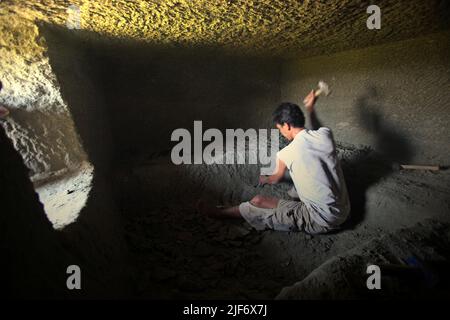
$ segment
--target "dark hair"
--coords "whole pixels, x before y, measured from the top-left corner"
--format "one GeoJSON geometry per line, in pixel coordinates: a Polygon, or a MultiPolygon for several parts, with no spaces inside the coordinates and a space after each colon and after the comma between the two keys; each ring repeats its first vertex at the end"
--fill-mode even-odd
{"type": "Polygon", "coordinates": [[[293,103],[285,102],[280,104],[272,114],[273,119],[273,123],[282,125],[282,124],[286,123],[293,127],[297,127],[299,128],[304,127],[305,123],[305,119],[304,115],[299,106],[293,103]]]}

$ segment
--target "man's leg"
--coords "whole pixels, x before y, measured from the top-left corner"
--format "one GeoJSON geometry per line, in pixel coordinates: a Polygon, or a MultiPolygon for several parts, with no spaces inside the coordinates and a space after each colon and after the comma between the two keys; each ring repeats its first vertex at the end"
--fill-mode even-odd
{"type": "MultiPolygon", "coordinates": [[[[239,206],[230,207],[226,208],[218,208],[213,206],[209,206],[204,202],[199,201],[198,207],[200,212],[215,218],[242,218],[239,208],[239,206]]],[[[257,195],[250,200],[250,203],[254,206],[260,208],[272,209],[277,207],[279,200],[278,198],[269,197],[260,195],[257,195]]]]}
{"type": "Polygon", "coordinates": [[[279,200],[278,198],[270,197],[259,195],[256,196],[250,200],[250,203],[259,208],[265,208],[269,209],[276,208],[278,205],[279,200]]]}

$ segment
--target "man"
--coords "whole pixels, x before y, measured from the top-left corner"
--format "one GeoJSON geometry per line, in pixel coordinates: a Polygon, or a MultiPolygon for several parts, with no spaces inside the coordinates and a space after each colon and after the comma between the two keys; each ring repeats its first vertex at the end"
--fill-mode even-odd
{"type": "MultiPolygon", "coordinates": [[[[260,176],[260,184],[274,184],[279,182],[284,176],[285,171],[288,170],[298,194],[298,201],[287,200],[258,195],[248,202],[241,203],[239,206],[221,209],[213,207],[207,207],[202,202],[200,210],[211,216],[219,218],[243,218],[257,230],[271,229],[283,231],[303,231],[310,234],[325,233],[339,228],[349,215],[350,205],[344,178],[336,152],[334,141],[330,128],[321,127],[315,115],[314,106],[316,98],[313,91],[303,100],[313,128],[318,130],[309,130],[305,128],[305,117],[297,105],[290,103],[283,103],[273,112],[273,119],[280,132],[290,143],[277,153],[277,170],[272,176],[260,176]]],[[[296,192],[291,190],[288,195],[297,197],[296,192]]]]}

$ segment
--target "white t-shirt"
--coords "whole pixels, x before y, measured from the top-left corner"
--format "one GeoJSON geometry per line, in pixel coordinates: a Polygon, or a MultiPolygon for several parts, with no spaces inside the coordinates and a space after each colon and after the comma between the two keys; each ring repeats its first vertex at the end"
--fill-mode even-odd
{"type": "Polygon", "coordinates": [[[322,127],[317,130],[311,130],[305,129],[299,132],[291,142],[284,148],[277,153],[277,157],[286,164],[298,194],[301,201],[303,201],[312,214],[314,221],[320,225],[326,227],[339,225],[345,221],[349,214],[350,210],[350,205],[343,173],[337,156],[332,134],[330,128],[322,127]]]}

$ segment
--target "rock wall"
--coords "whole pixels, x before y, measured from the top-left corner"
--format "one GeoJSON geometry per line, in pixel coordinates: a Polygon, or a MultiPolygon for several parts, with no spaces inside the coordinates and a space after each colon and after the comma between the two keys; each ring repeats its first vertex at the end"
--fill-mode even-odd
{"type": "MultiPolygon", "coordinates": [[[[1,248],[17,249],[6,253],[5,275],[11,275],[11,286],[16,297],[39,297],[41,288],[43,296],[96,297],[115,297],[128,294],[129,278],[127,252],[123,238],[119,213],[115,207],[110,189],[111,181],[106,180],[109,161],[108,127],[102,121],[102,96],[95,85],[96,69],[91,69],[85,58],[86,51],[74,47],[79,42],[71,43],[70,36],[58,45],[59,39],[52,28],[59,18],[58,14],[52,15],[51,24],[44,22],[50,18],[31,9],[2,3],[1,8],[1,44],[0,77],[3,89],[0,93],[0,102],[12,111],[1,123],[6,135],[1,137],[1,144],[12,144],[19,154],[9,158],[2,158],[2,178],[0,182],[2,190],[8,189],[8,193],[1,195],[6,197],[0,228],[5,231],[2,235],[1,248]],[[94,168],[94,174],[87,176],[85,195],[86,202],[75,222],[61,231],[53,231],[41,204],[35,193],[22,194],[21,188],[29,191],[32,185],[21,184],[14,168],[18,166],[33,179],[35,187],[63,175],[68,178],[67,172],[80,168],[87,160],[94,168]],[[69,264],[79,265],[82,271],[82,292],[69,292],[65,286],[66,269],[69,264]],[[33,259],[40,266],[34,271],[33,259]],[[76,100],[70,93],[77,92],[76,100]]],[[[74,192],[75,185],[71,188],[55,189],[50,192],[63,194],[74,192]]],[[[59,12],[65,12],[66,3],[59,8],[59,12]]],[[[64,19],[58,22],[65,23],[64,19]]]]}
{"type": "Polygon", "coordinates": [[[450,105],[450,53],[449,32],[443,32],[426,37],[358,50],[352,50],[336,54],[305,59],[290,59],[284,64],[282,76],[282,100],[301,102],[305,94],[314,88],[319,80],[325,80],[331,86],[332,92],[329,97],[319,98],[317,106],[318,115],[323,124],[334,129],[335,138],[340,141],[356,145],[362,144],[371,146],[396,161],[423,164],[428,163],[446,165],[450,164],[450,154],[444,150],[450,143],[447,124],[450,120],[448,109],[450,105]]]}
{"type": "Polygon", "coordinates": [[[0,10],[0,78],[3,87],[0,93],[0,104],[4,105],[10,109],[10,114],[6,121],[2,123],[8,136],[13,142],[15,147],[21,154],[27,166],[31,170],[30,175],[36,180],[46,178],[53,174],[77,168],[86,158],[66,103],[61,96],[57,80],[49,63],[45,41],[39,31],[36,21],[41,17],[30,9],[20,8],[1,3],[0,10]]]}
{"type": "Polygon", "coordinates": [[[115,161],[122,162],[132,158],[150,157],[155,154],[169,152],[176,142],[171,143],[171,133],[178,128],[185,128],[193,134],[194,120],[203,121],[203,131],[209,128],[220,128],[223,132],[227,128],[265,128],[271,126],[270,117],[272,110],[279,102],[280,89],[279,82],[280,59],[261,56],[248,57],[240,55],[225,54],[213,47],[181,48],[174,50],[170,48],[151,45],[134,43],[117,45],[93,46],[93,52],[102,72],[107,111],[104,116],[109,118],[111,128],[115,161]]]}
{"type": "Polygon", "coordinates": [[[413,40],[329,55],[337,51],[365,47],[418,36],[448,27],[448,4],[444,1],[382,1],[384,28],[379,32],[368,34],[365,25],[367,3],[348,1],[317,2],[279,1],[123,1],[9,0],[0,2],[0,103],[12,111],[0,130],[1,165],[2,209],[0,229],[2,256],[6,256],[3,275],[10,276],[8,286],[15,296],[38,297],[44,287],[44,296],[60,296],[66,264],[74,262],[86,270],[85,297],[113,297],[127,294],[129,277],[127,250],[123,238],[120,213],[112,198],[114,181],[111,177],[111,167],[119,164],[130,165],[133,159],[150,158],[170,150],[170,133],[177,127],[191,128],[194,120],[203,120],[205,127],[230,128],[267,127],[274,107],[282,100],[298,101],[320,78],[329,81],[333,89],[332,97],[320,100],[318,107],[323,121],[335,130],[337,139],[349,143],[370,145],[405,161],[449,162],[448,154],[443,151],[449,140],[447,132],[449,92],[448,32],[413,40]],[[27,175],[37,181],[76,169],[87,160],[95,167],[91,193],[76,222],[59,233],[51,229],[27,175]],[[79,31],[68,28],[68,7],[74,3],[80,11],[79,31]],[[285,61],[280,82],[281,56],[295,58],[285,61]],[[321,56],[304,60],[299,59],[317,54],[321,56]]]}
{"type": "Polygon", "coordinates": [[[447,1],[436,0],[424,2],[420,0],[399,1],[383,0],[377,2],[382,11],[382,29],[375,32],[368,32],[366,25],[368,3],[364,1],[329,1],[325,3],[314,1],[269,1],[225,0],[216,2],[179,0],[173,1],[118,1],[48,0],[44,1],[28,0],[10,0],[0,2],[0,80],[3,84],[0,102],[11,109],[11,115],[3,126],[16,147],[21,153],[34,178],[41,179],[61,170],[71,170],[87,159],[72,118],[67,101],[62,98],[54,70],[49,61],[47,40],[38,26],[43,23],[68,29],[76,28],[116,39],[131,39],[175,50],[183,46],[198,47],[212,46],[232,54],[253,56],[258,55],[301,57],[324,54],[406,39],[448,28],[450,7],[447,1]]]}

